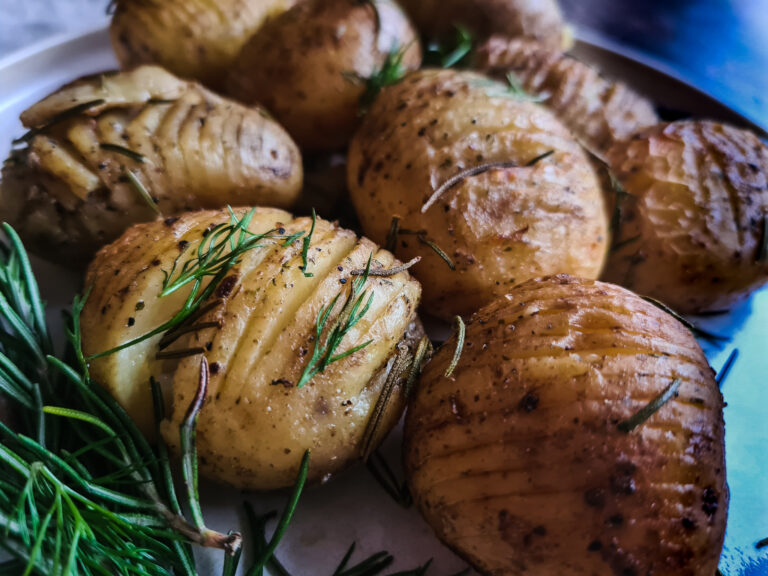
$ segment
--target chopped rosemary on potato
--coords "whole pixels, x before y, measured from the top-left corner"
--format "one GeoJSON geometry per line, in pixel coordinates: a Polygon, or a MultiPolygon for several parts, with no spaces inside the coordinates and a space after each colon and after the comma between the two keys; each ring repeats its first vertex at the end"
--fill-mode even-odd
{"type": "Polygon", "coordinates": [[[457,342],[454,354],[450,364],[445,373],[445,377],[451,377],[460,360],[463,350],[465,342],[466,328],[464,321],[460,316],[456,316],[455,319],[457,330],[457,342]]]}
{"type": "Polygon", "coordinates": [[[359,110],[361,115],[365,114],[376,99],[383,88],[399,83],[407,72],[403,64],[403,59],[410,46],[406,46],[401,48],[394,47],[386,56],[382,66],[370,76],[366,78],[361,78],[354,74],[346,74],[344,77],[353,82],[364,82],[365,86],[365,90],[360,99],[360,106],[359,110]]]}
{"type": "Polygon", "coordinates": [[[386,238],[385,249],[394,254],[397,246],[397,240],[399,232],[400,224],[400,216],[393,216],[391,222],[389,231],[386,238]]]}
{"type": "Polygon", "coordinates": [[[374,341],[369,340],[342,353],[337,353],[339,346],[345,337],[367,312],[373,301],[374,295],[372,291],[369,296],[367,291],[362,291],[368,280],[372,257],[372,252],[369,256],[365,274],[353,280],[346,300],[338,316],[332,326],[326,330],[330,315],[339,300],[340,294],[335,297],[328,306],[321,309],[316,322],[315,342],[312,356],[306,366],[296,388],[301,388],[305,385],[316,375],[323,372],[331,364],[341,360],[365,348],[374,341]],[[327,337],[322,341],[323,332],[327,332],[327,337]]]}
{"type": "Polygon", "coordinates": [[[87,102],[77,105],[58,113],[51,118],[47,123],[40,127],[32,129],[17,139],[13,140],[12,144],[16,145],[29,142],[38,134],[62,122],[75,117],[91,109],[102,105],[107,102],[103,99],[98,99],[87,102]]]}
{"type": "Polygon", "coordinates": [[[475,38],[466,28],[460,25],[454,25],[456,32],[455,37],[452,44],[433,41],[427,44],[424,55],[424,66],[438,66],[446,69],[465,64],[470,59],[474,46],[475,38]]]}
{"type": "MultiPolygon", "coordinates": [[[[421,261],[421,257],[417,256],[408,262],[392,268],[387,269],[383,268],[375,268],[371,269],[367,272],[370,277],[390,277],[406,271],[416,264],[421,261]]],[[[356,276],[362,276],[366,274],[366,269],[355,269],[350,272],[351,275],[356,276]]]]}
{"type": "Polygon", "coordinates": [[[715,344],[719,345],[723,342],[728,342],[730,338],[712,333],[696,326],[695,324],[678,313],[665,304],[653,298],[646,296],[641,296],[642,299],[652,304],[663,311],[672,316],[682,324],[695,336],[715,344]]]}
{"type": "Polygon", "coordinates": [[[303,238],[303,243],[301,256],[302,260],[302,264],[299,268],[305,277],[313,277],[315,274],[307,272],[308,264],[308,253],[316,224],[316,218],[317,218],[315,209],[313,207],[312,212],[312,224],[308,235],[303,238]]]}
{"type": "MultiPolygon", "coordinates": [[[[456,270],[455,265],[451,258],[432,240],[428,237],[425,230],[410,230],[400,228],[400,218],[397,216],[393,216],[390,228],[386,241],[386,248],[394,254],[397,246],[397,242],[399,235],[415,235],[420,243],[425,245],[433,251],[443,260],[444,260],[451,270],[456,270]]],[[[416,259],[412,259],[407,265],[409,267],[417,263],[416,259]]]]}
{"type": "Polygon", "coordinates": [[[146,157],[138,153],[123,146],[107,143],[102,143],[99,145],[102,150],[113,152],[127,157],[133,160],[138,163],[146,163],[146,157]]]}
{"type": "Polygon", "coordinates": [[[650,418],[671,399],[676,395],[681,383],[680,379],[676,379],[671,383],[656,397],[631,417],[619,423],[617,427],[622,433],[629,433],[645,423],[650,418]]]}
{"type": "Polygon", "coordinates": [[[154,213],[160,216],[162,215],[156,201],[151,196],[140,180],[132,170],[125,170],[124,174],[131,186],[138,194],[143,201],[152,209],[154,213]]]}

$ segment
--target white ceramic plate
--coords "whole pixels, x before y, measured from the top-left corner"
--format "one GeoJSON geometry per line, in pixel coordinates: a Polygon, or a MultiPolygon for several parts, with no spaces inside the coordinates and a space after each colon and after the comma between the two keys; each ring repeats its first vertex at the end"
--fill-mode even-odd
{"type": "MultiPolygon", "coordinates": [[[[726,453],[731,500],[727,535],[721,566],[724,576],[765,576],[768,572],[768,551],[757,551],[754,544],[768,533],[768,338],[768,290],[764,290],[730,314],[702,320],[702,325],[733,340],[720,350],[703,343],[714,369],[719,369],[735,346],[740,355],[724,385],[726,429],[726,453]]],[[[358,542],[356,560],[383,549],[396,556],[390,571],[414,568],[431,558],[435,559],[427,575],[444,576],[462,570],[466,564],[441,545],[415,510],[402,510],[384,493],[363,467],[356,467],[323,486],[310,487],[306,491],[287,536],[278,550],[278,557],[295,576],[331,574],[351,542],[358,542]]],[[[17,116],[22,110],[61,85],[80,76],[117,67],[105,28],[77,36],[53,40],[0,61],[0,157],[5,158],[12,138],[24,133],[17,116]]],[[[643,60],[595,37],[581,37],[574,52],[584,60],[597,63],[613,76],[624,79],[668,108],[726,120],[762,131],[759,127],[660,68],[656,63],[643,60]]],[[[260,512],[282,507],[285,495],[245,495],[234,489],[202,485],[203,504],[209,526],[222,531],[243,526],[241,505],[246,496],[260,512]]],[[[57,317],[60,309],[69,305],[81,280],[66,269],[34,261],[44,298],[49,302],[51,319],[57,317]]],[[[199,573],[205,575],[219,573],[220,554],[199,553],[199,573]]],[[[399,462],[400,430],[395,431],[386,442],[384,452],[394,464],[399,462]]],[[[247,551],[242,565],[249,564],[247,551]]]]}

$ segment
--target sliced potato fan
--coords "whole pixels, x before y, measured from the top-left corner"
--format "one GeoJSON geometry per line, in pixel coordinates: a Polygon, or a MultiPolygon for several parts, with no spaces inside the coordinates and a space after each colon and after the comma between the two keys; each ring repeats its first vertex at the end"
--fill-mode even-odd
{"type": "Polygon", "coordinates": [[[185,210],[262,203],[278,206],[291,206],[303,183],[300,152],[288,135],[259,108],[249,109],[214,95],[197,84],[185,82],[156,67],[141,67],[132,72],[92,76],[66,86],[21,114],[22,121],[30,130],[4,167],[0,199],[0,215],[15,227],[32,250],[52,259],[66,258],[76,264],[86,260],[101,246],[117,238],[130,224],[185,210]]]}
{"type": "MultiPolygon", "coordinates": [[[[311,479],[325,479],[372,449],[398,419],[404,405],[404,383],[420,333],[416,313],[421,287],[404,271],[387,272],[401,264],[373,243],[322,219],[294,218],[284,211],[264,208],[256,210],[248,227],[255,234],[264,234],[220,283],[194,316],[178,328],[92,362],[92,377],[104,385],[148,433],[153,422],[150,376],[166,383],[173,406],[172,417],[163,424],[163,435],[172,446],[178,444],[178,427],[197,391],[202,354],[209,360],[211,376],[208,397],[197,424],[201,471],[209,477],[250,489],[271,489],[292,485],[304,450],[312,449],[311,479]],[[336,326],[343,337],[331,346],[336,326]],[[370,276],[364,275],[370,257],[370,276]]],[[[180,310],[192,287],[190,283],[172,294],[160,297],[167,272],[172,282],[201,245],[209,251],[208,234],[218,236],[231,217],[226,211],[190,213],[177,220],[133,226],[121,239],[101,251],[90,268],[86,283],[94,287],[82,316],[85,353],[95,354],[117,347],[160,326],[180,310]]],[[[247,212],[238,209],[235,216],[242,219],[247,212]]]]}

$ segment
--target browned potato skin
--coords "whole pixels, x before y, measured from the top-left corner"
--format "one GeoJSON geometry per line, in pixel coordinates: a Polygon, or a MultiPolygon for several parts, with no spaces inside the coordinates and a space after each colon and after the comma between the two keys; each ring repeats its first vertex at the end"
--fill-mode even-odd
{"type": "Polygon", "coordinates": [[[425,70],[410,75],[401,83],[383,90],[351,144],[348,161],[348,188],[365,233],[377,242],[385,243],[393,216],[399,216],[401,229],[422,231],[454,260],[456,271],[452,271],[441,258],[412,235],[400,235],[395,252],[406,261],[420,255],[423,260],[412,269],[424,286],[424,309],[442,318],[470,314],[516,285],[535,276],[564,272],[597,279],[605,257],[608,233],[604,204],[598,182],[584,152],[554,115],[543,107],[507,96],[491,97],[492,92],[504,94],[507,89],[475,73],[425,70]],[[465,179],[447,191],[424,214],[421,209],[434,190],[462,170],[499,161],[516,161],[517,168],[496,169],[465,179]],[[555,153],[529,168],[525,164],[550,150],[555,153]]]}
{"type": "Polygon", "coordinates": [[[597,70],[555,49],[551,49],[537,42],[523,39],[510,39],[503,36],[494,36],[478,47],[475,56],[475,68],[503,80],[510,71],[518,78],[527,92],[545,98],[543,103],[552,109],[583,143],[598,152],[605,152],[613,143],[622,140],[643,129],[657,124],[659,120],[651,102],[623,84],[603,78],[597,70]]]}
{"type": "Polygon", "coordinates": [[[259,108],[248,108],[218,96],[195,83],[184,81],[155,66],[142,66],[130,72],[89,76],[66,86],[25,111],[21,117],[26,127],[40,131],[4,168],[0,188],[0,216],[16,227],[29,249],[49,259],[84,266],[100,247],[114,240],[131,224],[156,218],[156,213],[125,175],[130,169],[155,201],[159,212],[167,216],[187,210],[262,203],[288,208],[297,200],[303,179],[300,150],[283,129],[259,108]],[[75,106],[100,100],[104,103],[66,121],[50,125],[52,119],[75,106]],[[117,145],[144,156],[144,163],[113,150],[102,148],[103,144],[117,145]]]}
{"type": "Polygon", "coordinates": [[[416,70],[421,64],[421,52],[417,35],[402,11],[393,1],[379,0],[364,2],[357,0],[308,0],[270,22],[244,48],[230,74],[229,94],[246,103],[261,102],[286,127],[302,148],[315,151],[336,149],[346,146],[360,121],[360,101],[365,89],[364,80],[380,70],[390,52],[404,50],[402,65],[405,70],[416,70]]]}
{"type": "Polygon", "coordinates": [[[114,50],[121,65],[126,69],[141,64],[159,64],[173,73],[183,77],[196,80],[216,90],[223,89],[227,72],[246,43],[268,20],[275,17],[292,6],[295,0],[118,0],[110,31],[114,50]]]}
{"type": "MultiPolygon", "coordinates": [[[[213,479],[246,489],[267,490],[293,485],[304,450],[311,449],[310,480],[326,480],[360,458],[364,433],[399,348],[415,348],[422,332],[415,313],[420,298],[420,285],[405,272],[387,277],[369,277],[365,288],[374,295],[371,307],[337,350],[340,354],[371,339],[371,345],[329,366],[300,389],[296,385],[313,353],[316,322],[321,309],[338,296],[341,303],[348,297],[353,270],[362,269],[372,254],[372,269],[398,266],[392,255],[367,240],[318,217],[309,252],[309,279],[300,272],[302,241],[285,248],[280,241],[264,241],[269,247],[248,251],[210,298],[221,303],[195,322],[214,325],[181,338],[166,350],[205,349],[211,372],[208,398],[197,423],[197,445],[202,473],[213,479]]],[[[85,285],[94,286],[81,318],[85,354],[99,353],[141,335],[170,319],[180,308],[188,291],[158,298],[164,276],[180,253],[193,255],[207,228],[230,219],[228,211],[207,211],[183,214],[179,220],[135,225],[122,238],[100,251],[89,270],[85,285]]],[[[148,384],[151,375],[167,386],[173,409],[161,430],[168,445],[178,449],[179,426],[197,389],[202,356],[198,354],[181,360],[157,360],[159,341],[157,337],[91,363],[91,376],[106,387],[149,436],[153,428],[152,401],[148,384]]],[[[254,233],[283,228],[283,236],[310,230],[311,218],[295,218],[280,209],[258,208],[249,227],[254,233]]],[[[399,419],[406,402],[401,374],[373,444],[374,448],[399,419]]],[[[330,318],[330,327],[343,306],[339,302],[330,318]]]]}
{"type": "Polygon", "coordinates": [[[659,125],[611,149],[608,158],[613,171],[632,197],[622,203],[622,219],[617,239],[620,247],[612,252],[605,273],[605,279],[625,286],[638,293],[657,298],[680,312],[716,311],[729,308],[768,281],[768,258],[760,259],[768,208],[768,148],[751,132],[708,121],[687,121],[659,125]]]}
{"type": "Polygon", "coordinates": [[[426,36],[432,38],[451,36],[455,33],[455,25],[461,25],[467,28],[478,38],[484,38],[494,34],[504,35],[508,37],[523,37],[536,40],[553,49],[559,49],[564,43],[563,17],[557,0],[399,0],[401,4],[411,17],[419,30],[426,36]]]}
{"type": "Polygon", "coordinates": [[[715,573],[723,541],[729,496],[725,480],[723,402],[711,369],[693,336],[678,321],[626,290],[613,285],[557,276],[525,283],[477,313],[467,327],[465,348],[452,377],[444,377],[456,345],[455,337],[448,341],[425,368],[406,415],[405,462],[414,499],[440,538],[483,573],[495,576],[609,575],[706,576],[715,573]],[[616,427],[660,394],[675,378],[681,381],[679,393],[632,433],[621,433],[616,427]]]}

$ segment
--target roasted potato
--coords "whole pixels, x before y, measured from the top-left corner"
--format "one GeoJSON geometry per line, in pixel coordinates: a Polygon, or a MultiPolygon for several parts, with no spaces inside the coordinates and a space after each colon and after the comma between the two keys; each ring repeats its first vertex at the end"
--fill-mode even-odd
{"type": "Polygon", "coordinates": [[[541,98],[544,104],[551,108],[582,142],[597,152],[603,152],[614,143],[659,122],[653,104],[623,84],[603,78],[597,70],[559,51],[530,40],[494,36],[477,48],[474,58],[476,68],[494,77],[505,79],[509,73],[526,91],[541,98]]]}
{"type": "Polygon", "coordinates": [[[182,77],[196,80],[214,89],[221,90],[229,69],[245,43],[271,18],[275,17],[293,5],[297,0],[217,0],[213,2],[198,0],[117,0],[110,30],[113,47],[119,61],[124,68],[144,64],[157,64],[182,77]]]}
{"type": "Polygon", "coordinates": [[[270,22],[245,46],[230,74],[229,93],[242,102],[264,104],[288,130],[302,148],[313,150],[330,150],[346,147],[359,122],[363,96],[367,93],[366,80],[377,75],[387,75],[418,68],[421,62],[421,52],[417,36],[407,18],[397,4],[388,0],[307,0],[270,22]]]}
{"type": "Polygon", "coordinates": [[[708,121],[685,121],[659,125],[611,149],[608,158],[614,173],[629,195],[618,199],[616,239],[604,276],[607,280],[623,285],[638,293],[655,297],[680,312],[716,311],[726,309],[768,281],[768,148],[751,132],[708,121]]]}
{"type": "Polygon", "coordinates": [[[516,285],[535,276],[564,272],[596,279],[601,271],[608,241],[607,218],[598,180],[583,150],[551,112],[510,92],[507,87],[475,73],[426,70],[409,75],[403,82],[382,91],[350,145],[347,185],[365,233],[380,244],[389,239],[389,248],[407,260],[419,255],[424,259],[412,270],[424,285],[424,309],[441,317],[470,314],[516,285]],[[452,259],[453,271],[442,256],[452,259]]]}
{"type": "Polygon", "coordinates": [[[445,376],[458,342],[451,338],[425,368],[406,415],[404,456],[411,490],[420,510],[442,540],[484,574],[499,576],[606,575],[707,576],[715,573],[723,541],[728,504],[724,455],[723,401],[710,366],[692,334],[675,319],[626,290],[613,285],[558,276],[527,282],[478,312],[467,326],[463,353],[451,377],[445,376]]]}
{"type": "Polygon", "coordinates": [[[557,0],[400,0],[400,3],[411,17],[422,34],[433,39],[444,38],[454,33],[456,25],[462,26],[481,39],[498,33],[508,37],[524,37],[539,41],[553,49],[560,49],[565,41],[563,18],[557,0]]]}
{"type": "MultiPolygon", "coordinates": [[[[280,209],[258,208],[247,226],[253,234],[269,234],[244,254],[191,319],[175,329],[91,362],[91,376],[105,386],[148,434],[153,424],[149,377],[169,384],[173,408],[170,420],[163,423],[163,436],[171,446],[178,446],[179,426],[197,391],[202,354],[208,358],[211,374],[207,401],[198,418],[197,441],[201,470],[208,477],[247,489],[273,489],[293,484],[304,451],[311,448],[310,479],[326,479],[375,446],[398,420],[404,406],[403,379],[413,341],[419,337],[416,313],[421,287],[405,272],[387,273],[400,264],[391,255],[368,240],[319,218],[310,237],[312,218],[295,218],[280,209]],[[338,358],[300,387],[303,377],[329,342],[337,321],[341,327],[357,314],[358,318],[328,355],[338,358]],[[372,415],[382,393],[386,395],[379,418],[372,415]],[[305,238],[310,238],[306,269],[302,269],[305,238]],[[371,276],[358,276],[365,268],[371,256],[371,276]],[[362,299],[356,313],[345,303],[356,301],[362,299]],[[296,233],[304,233],[304,238],[285,242],[296,233]],[[323,310],[331,310],[326,320],[321,322],[323,310]]],[[[227,242],[217,225],[231,222],[227,211],[205,211],[131,227],[119,240],[100,251],[89,270],[85,285],[94,286],[81,318],[85,354],[94,355],[116,347],[161,326],[180,310],[191,289],[191,284],[160,298],[167,272],[172,280],[203,244],[203,252],[208,254],[210,243],[227,242]]],[[[242,221],[247,211],[238,208],[233,214],[242,221]]]]}
{"type": "Polygon", "coordinates": [[[30,249],[47,258],[77,264],[85,264],[99,247],[117,238],[130,224],[187,210],[259,203],[283,207],[291,206],[297,198],[302,184],[301,153],[285,131],[259,108],[250,109],[219,97],[194,83],[183,81],[157,67],[145,66],[126,73],[98,75],[76,81],[39,102],[20,115],[23,124],[30,129],[21,148],[14,151],[4,166],[0,192],[0,217],[14,225],[30,249]]]}

